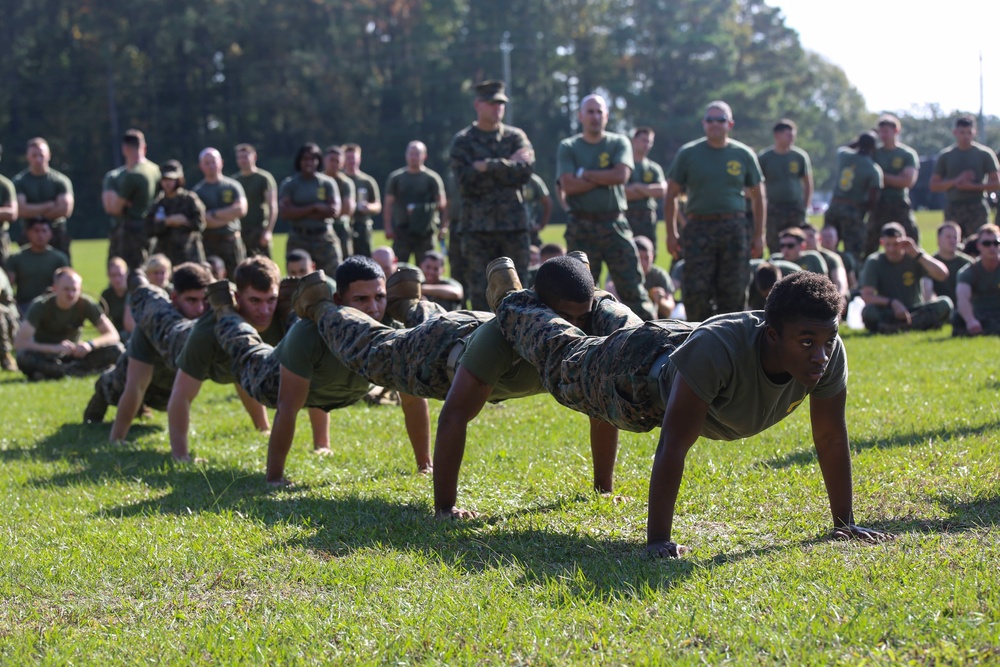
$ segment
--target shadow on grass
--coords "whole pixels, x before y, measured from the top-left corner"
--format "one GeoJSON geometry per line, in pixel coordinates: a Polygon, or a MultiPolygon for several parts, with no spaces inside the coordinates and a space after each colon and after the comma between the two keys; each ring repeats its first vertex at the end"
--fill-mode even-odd
{"type": "MultiPolygon", "coordinates": [[[[888,437],[873,437],[861,439],[851,439],[851,450],[853,455],[868,449],[887,449],[899,447],[921,445],[931,440],[946,440],[956,437],[977,436],[1000,428],[1000,420],[992,423],[957,427],[945,426],[920,432],[898,434],[888,437]]],[[[774,469],[781,469],[799,465],[813,464],[817,460],[815,448],[797,450],[762,462],[762,466],[774,469]]]]}
{"type": "Polygon", "coordinates": [[[947,508],[950,516],[933,519],[922,519],[918,517],[900,519],[887,524],[885,529],[898,533],[908,532],[927,533],[961,533],[986,528],[995,527],[1000,521],[1000,496],[995,496],[962,501],[952,497],[942,496],[933,500],[947,508]]]}
{"type": "MultiPolygon", "coordinates": [[[[75,481],[100,479],[112,471],[121,470],[123,466],[132,468],[161,467],[165,458],[169,459],[169,452],[156,452],[129,446],[112,445],[108,440],[109,424],[63,424],[55,431],[26,447],[15,447],[0,451],[0,462],[38,458],[45,460],[65,460],[86,465],[86,469],[69,476],[60,484],[58,475],[40,484],[62,485],[75,481]]],[[[163,430],[161,425],[134,423],[129,432],[130,438],[136,438],[163,430]]]]}

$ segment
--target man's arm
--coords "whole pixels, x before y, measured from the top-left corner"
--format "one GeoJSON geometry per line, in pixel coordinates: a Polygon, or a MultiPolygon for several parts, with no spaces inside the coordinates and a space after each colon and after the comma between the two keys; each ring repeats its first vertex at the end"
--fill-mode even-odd
{"type": "Polygon", "coordinates": [[[885,173],[883,175],[885,187],[889,187],[901,189],[913,187],[917,180],[918,176],[918,169],[915,167],[906,167],[898,174],[891,174],[885,173]]]}
{"type": "Polygon", "coordinates": [[[14,341],[14,347],[16,351],[33,351],[62,356],[72,354],[75,348],[75,344],[70,341],[65,340],[58,344],[46,344],[35,342],[35,336],[36,330],[33,324],[25,317],[21,322],[19,331],[14,341]]]}
{"type": "Polygon", "coordinates": [[[540,216],[537,228],[540,230],[546,227],[550,221],[553,208],[553,204],[551,196],[545,195],[540,198],[541,209],[540,216]]]}
{"type": "Polygon", "coordinates": [[[429,407],[426,399],[417,397],[400,392],[400,398],[407,432],[415,457],[418,471],[424,473],[433,471],[430,443],[430,428],[429,407]]]}
{"type": "Polygon", "coordinates": [[[627,164],[619,163],[608,169],[584,169],[580,171],[580,179],[594,184],[599,187],[622,185],[627,183],[631,175],[632,170],[627,164]]]}
{"type": "Polygon", "coordinates": [[[102,202],[105,212],[113,216],[122,216],[131,203],[115,191],[111,190],[107,190],[102,193],[102,202]]]}
{"type": "Polygon", "coordinates": [[[8,204],[0,207],[0,222],[11,222],[15,220],[19,217],[19,211],[17,198],[15,197],[11,198],[8,204]]]}
{"type": "Polygon", "coordinates": [[[452,285],[447,283],[431,284],[421,284],[421,291],[422,295],[448,301],[463,301],[464,295],[461,285],[452,285]]]}
{"type": "Polygon", "coordinates": [[[266,469],[266,482],[271,485],[284,485],[289,483],[284,476],[285,463],[293,441],[297,416],[300,410],[304,407],[309,391],[311,381],[294,373],[282,365],[280,373],[278,403],[272,431],[269,439],[266,469]]]}
{"type": "Polygon", "coordinates": [[[395,196],[387,191],[384,198],[383,213],[383,222],[385,237],[390,240],[394,239],[394,234],[392,222],[393,207],[395,200],[395,196]]]}
{"type": "Polygon", "coordinates": [[[314,452],[325,454],[330,452],[330,440],[329,436],[330,424],[330,418],[329,413],[319,408],[309,408],[308,413],[313,435],[314,452]]]}
{"type": "Polygon", "coordinates": [[[953,178],[947,179],[936,171],[931,177],[928,186],[931,191],[936,193],[945,192],[953,188],[959,189],[960,185],[971,184],[975,173],[971,170],[965,170],[953,178]]]}
{"type": "Polygon", "coordinates": [[[835,396],[825,399],[810,397],[810,416],[814,442],[830,505],[833,522],[833,535],[841,539],[854,538],[874,542],[886,540],[888,536],[883,533],[854,525],[851,461],[845,411],[847,390],[845,388],[835,396]]]}
{"type": "Polygon", "coordinates": [[[255,428],[260,432],[265,433],[270,430],[270,424],[265,406],[264,406],[251,397],[247,391],[237,382],[235,386],[238,395],[247,413],[250,417],[255,428]]]}
{"type": "Polygon", "coordinates": [[[594,490],[598,493],[612,493],[614,482],[614,470],[619,445],[618,428],[606,422],[592,418],[590,418],[590,432],[591,450],[593,465],[593,482],[594,490]]]}
{"type": "Polygon", "coordinates": [[[982,333],[982,324],[975,316],[971,301],[972,295],[972,289],[970,284],[959,282],[956,287],[957,309],[959,314],[965,322],[967,331],[971,334],[976,335],[982,333]]]}
{"type": "Polygon", "coordinates": [[[212,229],[224,227],[230,222],[236,219],[244,217],[247,212],[247,200],[243,197],[239,197],[232,205],[209,211],[206,211],[206,224],[207,228],[212,229]]]}
{"type": "Polygon", "coordinates": [[[17,201],[20,217],[25,219],[44,218],[53,220],[61,216],[56,215],[57,205],[56,200],[52,200],[38,203],[28,203],[25,193],[17,194],[17,201]]]}
{"type": "Polygon", "coordinates": [[[751,256],[754,258],[759,258],[763,256],[763,250],[765,242],[766,216],[767,213],[765,187],[764,183],[760,183],[754,186],[749,186],[745,189],[751,200],[753,215],[753,234],[751,238],[751,256]]]}
{"type": "Polygon", "coordinates": [[[71,217],[75,206],[75,199],[73,193],[64,193],[57,196],[56,201],[56,205],[53,213],[56,218],[63,217],[71,217]]]}
{"type": "Polygon", "coordinates": [[[168,404],[168,425],[170,442],[173,458],[178,461],[191,461],[188,442],[188,435],[191,405],[200,391],[202,381],[195,379],[182,370],[177,371],[168,404]]]}
{"type": "Polygon", "coordinates": [[[311,204],[303,206],[298,206],[294,204],[290,196],[286,196],[281,198],[279,209],[281,217],[291,220],[298,220],[309,217],[311,218],[316,211],[315,204],[311,204]]]}
{"type": "Polygon", "coordinates": [[[439,518],[473,518],[477,516],[476,512],[456,507],[458,479],[466,442],[467,426],[479,413],[492,393],[493,387],[487,384],[459,364],[446,399],[440,413],[434,451],[434,502],[435,516],[439,518]]]}
{"type": "Polygon", "coordinates": [[[95,326],[99,335],[93,339],[88,343],[92,349],[100,348],[116,344],[120,342],[120,334],[116,328],[107,316],[102,314],[95,326]]]}
{"type": "Polygon", "coordinates": [[[914,240],[910,238],[906,238],[903,242],[906,246],[905,250],[906,254],[917,259],[918,263],[932,280],[943,281],[947,279],[949,275],[949,271],[946,265],[928,254],[919,248],[914,240]]]}
{"type": "Polygon", "coordinates": [[[664,199],[664,216],[667,235],[666,241],[668,253],[676,260],[680,255],[680,247],[678,227],[676,201],[682,191],[682,186],[677,182],[668,178],[667,185],[667,190],[664,199]]]}
{"type": "Polygon", "coordinates": [[[137,414],[153,377],[154,365],[129,357],[128,363],[126,383],[118,403],[116,415],[110,431],[109,440],[112,444],[124,442],[132,422],[137,414]]]}
{"type": "Polygon", "coordinates": [[[278,198],[277,187],[269,184],[265,194],[268,207],[268,223],[264,233],[268,243],[270,242],[278,217],[278,198]]]}
{"type": "Polygon", "coordinates": [[[649,487],[647,533],[647,552],[650,556],[677,558],[680,554],[681,548],[671,540],[672,523],[687,452],[699,437],[708,411],[709,405],[694,393],[682,376],[678,374],[674,380],[667,403],[658,446],[655,454],[649,487]]]}
{"type": "Polygon", "coordinates": [[[804,208],[808,215],[811,210],[811,205],[814,189],[814,183],[812,171],[810,169],[802,178],[803,193],[804,203],[803,201],[804,208]]]}

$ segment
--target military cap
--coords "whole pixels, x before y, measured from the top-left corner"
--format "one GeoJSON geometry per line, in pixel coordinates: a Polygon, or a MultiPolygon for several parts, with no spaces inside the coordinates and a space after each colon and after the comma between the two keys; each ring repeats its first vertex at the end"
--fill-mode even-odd
{"type": "Polygon", "coordinates": [[[505,103],[509,102],[508,97],[504,94],[505,86],[502,81],[488,80],[480,83],[475,86],[476,94],[478,100],[494,102],[501,102],[505,103]]]}

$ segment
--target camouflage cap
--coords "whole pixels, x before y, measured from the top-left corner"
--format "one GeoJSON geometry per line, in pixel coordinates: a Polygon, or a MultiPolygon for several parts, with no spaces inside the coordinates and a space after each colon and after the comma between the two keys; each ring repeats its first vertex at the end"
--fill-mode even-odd
{"type": "Polygon", "coordinates": [[[476,94],[477,99],[482,101],[499,102],[506,103],[510,101],[504,93],[505,87],[503,81],[489,80],[481,82],[475,86],[476,94]]]}
{"type": "Polygon", "coordinates": [[[161,167],[161,174],[162,178],[169,178],[174,179],[183,178],[184,175],[182,166],[177,160],[167,160],[161,167]]]}

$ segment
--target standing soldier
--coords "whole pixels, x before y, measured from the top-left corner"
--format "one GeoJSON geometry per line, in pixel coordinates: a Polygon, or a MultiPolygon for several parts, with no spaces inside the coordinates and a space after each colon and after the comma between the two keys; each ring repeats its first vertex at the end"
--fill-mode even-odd
{"type": "Polygon", "coordinates": [[[278,214],[276,181],[271,173],[257,167],[257,152],[251,144],[243,143],[235,147],[236,161],[240,170],[231,177],[243,187],[247,202],[247,212],[240,222],[242,236],[246,251],[249,256],[260,255],[271,257],[272,237],[278,214]]]}
{"type": "Polygon", "coordinates": [[[356,199],[355,186],[353,180],[340,171],[343,165],[343,148],[337,144],[326,147],[324,158],[324,173],[337,183],[341,201],[341,208],[339,214],[335,220],[333,226],[341,245],[343,255],[345,259],[353,254],[353,239],[352,218],[356,208],[356,199]]]}
{"type": "Polygon", "coordinates": [[[352,143],[344,145],[344,173],[354,181],[356,196],[356,204],[353,220],[353,248],[354,254],[370,257],[372,252],[371,244],[373,224],[372,216],[380,214],[382,210],[380,190],[376,180],[368,174],[359,169],[361,161],[361,147],[357,144],[352,143]]]}
{"type": "Polygon", "coordinates": [[[199,166],[205,178],[192,189],[205,205],[206,226],[203,237],[205,255],[214,255],[220,257],[226,265],[227,274],[233,275],[237,265],[246,258],[246,251],[242,240],[240,219],[247,214],[247,198],[241,185],[236,181],[222,174],[223,161],[218,149],[208,147],[199,154],[199,166]]]}
{"type": "Polygon", "coordinates": [[[146,158],[146,143],[142,131],[131,129],[124,133],[121,149],[126,164],[117,170],[113,170],[106,175],[102,200],[105,211],[115,217],[109,237],[109,259],[116,256],[124,259],[131,269],[140,268],[149,255],[150,240],[144,223],[161,178],[159,167],[146,158]]]}
{"type": "Polygon", "coordinates": [[[931,192],[945,192],[947,197],[943,220],[957,222],[962,228],[963,238],[971,235],[988,222],[989,205],[986,198],[988,192],[1000,189],[997,157],[993,150],[975,141],[976,131],[976,121],[972,115],[962,115],[956,120],[953,134],[957,142],[939,153],[929,185],[931,192]]]}
{"type": "Polygon", "coordinates": [[[843,242],[845,251],[851,253],[859,264],[865,261],[864,249],[866,238],[865,215],[874,208],[884,183],[881,168],[873,161],[877,143],[873,132],[865,132],[860,135],[858,140],[848,146],[838,149],[838,176],[831,203],[825,214],[825,224],[836,228],[843,242]]]}
{"type": "MultiPolygon", "coordinates": [[[[18,216],[18,212],[16,191],[12,182],[0,174],[0,269],[6,268],[6,261],[10,254],[10,244],[9,229],[10,223],[16,220],[18,216]]],[[[0,146],[0,155],[2,155],[2,146],[0,146]]]]}
{"type": "Polygon", "coordinates": [[[408,144],[406,151],[407,166],[391,173],[386,181],[383,217],[386,237],[393,241],[393,251],[401,262],[408,262],[412,254],[415,262],[434,247],[434,238],[440,227],[442,236],[448,225],[447,200],[443,183],[439,174],[423,166],[427,156],[427,147],[421,141],[413,141],[408,144]]]}
{"type": "Polygon", "coordinates": [[[28,140],[26,154],[29,167],[16,175],[13,180],[17,197],[18,209],[23,228],[27,229],[27,223],[33,220],[47,220],[52,230],[51,246],[70,257],[70,237],[66,229],[66,219],[72,215],[74,204],[73,188],[69,178],[60,172],[50,167],[51,152],[47,141],[39,136],[28,140]]]}
{"type": "Polygon", "coordinates": [[[551,218],[553,204],[549,191],[543,179],[537,173],[532,173],[531,178],[522,188],[522,196],[529,229],[531,234],[531,243],[538,246],[542,245],[540,231],[547,226],[551,218]]]}
{"type": "Polygon", "coordinates": [[[632,144],[635,167],[625,188],[628,205],[626,216],[634,236],[643,236],[651,240],[655,249],[657,242],[657,223],[658,203],[666,193],[666,182],[662,166],[656,162],[647,158],[654,144],[655,134],[651,127],[639,127],[632,134],[632,144]]]}
{"type": "Polygon", "coordinates": [[[758,154],[758,160],[767,186],[767,210],[766,243],[771,254],[779,253],[779,233],[783,230],[805,224],[808,209],[812,199],[813,183],[811,163],[808,154],[794,144],[797,133],[797,126],[792,120],[782,119],[773,127],[774,145],[758,154]]]}
{"type": "Polygon", "coordinates": [[[281,216],[289,222],[290,229],[287,246],[288,251],[299,249],[308,253],[319,268],[333,276],[342,260],[340,242],[332,228],[333,220],[338,213],[341,205],[338,187],[334,181],[319,171],[322,155],[318,146],[312,142],[302,145],[297,151],[294,162],[295,173],[284,180],[280,187],[279,203],[281,216]]]}
{"type": "Polygon", "coordinates": [[[876,151],[874,160],[883,171],[884,187],[877,205],[869,218],[864,252],[865,256],[878,251],[880,230],[884,224],[895,221],[903,225],[908,237],[919,243],[919,232],[909,197],[909,189],[917,182],[919,170],[919,159],[917,153],[910,147],[897,141],[901,126],[899,119],[894,114],[884,114],[878,119],[877,129],[882,144],[876,151]]]}
{"type": "Polygon", "coordinates": [[[676,218],[676,202],[682,191],[687,190],[686,224],[683,239],[684,270],[682,281],[687,318],[692,321],[702,321],[713,315],[744,310],[746,300],[746,268],[751,257],[760,257],[763,249],[766,209],[762,175],[755,153],[747,146],[728,137],[735,123],[731,108],[725,101],[717,100],[707,104],[702,122],[705,137],[683,145],[669,168],[665,210],[668,250],[676,260],[681,250],[676,218]],[[752,203],[753,226],[751,231],[746,214],[746,198],[752,203]]]}
{"type": "Polygon", "coordinates": [[[185,178],[181,164],[175,160],[167,160],[163,165],[161,172],[161,191],[150,208],[146,223],[151,235],[156,238],[155,252],[165,255],[174,266],[185,262],[204,263],[206,259],[203,243],[203,233],[205,229],[205,207],[198,196],[184,188],[185,178]]]}
{"type": "Polygon", "coordinates": [[[512,258],[519,277],[526,280],[530,259],[529,247],[531,240],[520,189],[531,177],[535,154],[523,130],[502,124],[507,97],[504,93],[504,83],[497,81],[486,81],[477,85],[474,105],[477,116],[476,122],[458,132],[453,139],[450,151],[451,164],[462,199],[461,221],[462,235],[461,253],[466,264],[465,279],[473,310],[486,310],[486,267],[492,259],[503,256],[512,258]]]}

